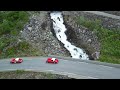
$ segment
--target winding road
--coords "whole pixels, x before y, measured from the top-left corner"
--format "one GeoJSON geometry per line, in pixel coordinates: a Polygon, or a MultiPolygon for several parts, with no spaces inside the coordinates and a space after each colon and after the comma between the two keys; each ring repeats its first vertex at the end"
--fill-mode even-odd
{"type": "MultiPolygon", "coordinates": [[[[46,61],[49,56],[47,57],[20,57],[24,60],[23,63],[19,64],[10,64],[10,59],[1,59],[0,62],[0,71],[6,71],[21,70],[30,71],[45,72],[49,72],[57,74],[66,75],[68,75],[70,77],[80,79],[120,79],[120,65],[114,64],[105,63],[96,61],[82,60],[74,59],[66,57],[62,57],[52,56],[50,57],[55,57],[59,59],[59,63],[57,64],[47,64],[46,61]]],[[[92,13],[98,15],[99,15],[105,16],[110,18],[119,19],[120,21],[120,16],[118,16],[102,12],[96,11],[85,11],[83,12],[92,13]]]]}
{"type": "Polygon", "coordinates": [[[57,74],[66,75],[68,75],[70,77],[80,79],[120,79],[120,65],[117,65],[105,63],[94,61],[80,60],[68,58],[62,58],[58,57],[59,59],[59,63],[57,64],[48,64],[46,63],[47,57],[22,57],[24,61],[22,62],[24,63],[18,64],[10,64],[10,59],[4,59],[0,60],[0,71],[5,71],[22,70],[30,71],[45,72],[49,72],[57,74]]]}

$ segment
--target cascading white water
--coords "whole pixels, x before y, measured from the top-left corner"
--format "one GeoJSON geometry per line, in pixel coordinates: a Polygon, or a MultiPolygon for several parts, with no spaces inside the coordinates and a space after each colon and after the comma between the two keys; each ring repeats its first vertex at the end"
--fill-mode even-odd
{"type": "Polygon", "coordinates": [[[51,18],[53,21],[53,28],[56,34],[56,36],[60,42],[61,41],[64,45],[64,46],[70,53],[72,57],[73,58],[85,60],[89,60],[89,58],[87,54],[81,49],[73,45],[68,41],[67,42],[67,37],[65,33],[66,29],[67,30],[64,24],[63,25],[64,20],[63,22],[63,17],[61,12],[54,12],[50,13],[51,18]]]}

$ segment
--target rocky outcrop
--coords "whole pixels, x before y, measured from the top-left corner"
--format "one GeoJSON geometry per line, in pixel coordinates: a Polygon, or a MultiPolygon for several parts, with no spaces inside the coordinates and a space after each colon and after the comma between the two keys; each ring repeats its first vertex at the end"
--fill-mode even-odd
{"type": "Polygon", "coordinates": [[[28,42],[39,50],[45,53],[45,55],[52,54],[52,55],[65,56],[69,56],[69,54],[67,50],[62,46],[60,44],[58,40],[56,39],[58,38],[55,38],[52,32],[51,26],[51,22],[49,14],[47,11],[41,11],[32,13],[28,12],[31,14],[30,20],[25,26],[23,31],[21,31],[21,36],[27,40],[28,42]]]}
{"type": "Polygon", "coordinates": [[[68,41],[72,43],[74,45],[81,48],[86,51],[86,52],[89,56],[89,57],[92,61],[93,59],[95,60],[99,58],[100,50],[100,44],[97,37],[94,33],[94,32],[91,31],[84,27],[77,24],[75,20],[75,18],[80,14],[76,14],[79,13],[74,11],[75,12],[65,11],[63,13],[65,24],[67,29],[66,33],[68,38],[68,41]]]}

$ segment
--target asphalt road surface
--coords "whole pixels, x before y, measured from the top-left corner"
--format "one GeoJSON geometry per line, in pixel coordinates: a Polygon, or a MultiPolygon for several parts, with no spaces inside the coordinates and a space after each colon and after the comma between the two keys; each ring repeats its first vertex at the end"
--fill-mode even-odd
{"type": "Polygon", "coordinates": [[[4,59],[0,60],[0,71],[6,71],[19,70],[36,71],[41,72],[41,71],[45,72],[49,72],[57,74],[68,75],[70,77],[76,78],[79,79],[120,79],[120,69],[119,65],[115,66],[105,65],[93,63],[80,61],[72,60],[59,59],[59,63],[57,64],[50,64],[46,63],[47,57],[23,57],[22,59],[24,60],[23,63],[19,64],[10,64],[10,59],[4,59]]]}
{"type": "Polygon", "coordinates": [[[120,21],[120,16],[115,15],[103,12],[99,11],[84,11],[82,12],[86,12],[94,14],[103,16],[115,19],[119,19],[120,21]]]}

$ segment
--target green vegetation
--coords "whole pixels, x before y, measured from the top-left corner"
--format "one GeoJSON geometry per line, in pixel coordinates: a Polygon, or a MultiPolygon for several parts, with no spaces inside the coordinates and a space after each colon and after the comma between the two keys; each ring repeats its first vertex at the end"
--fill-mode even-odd
{"type": "Polygon", "coordinates": [[[21,42],[18,41],[19,33],[24,27],[24,25],[28,22],[29,18],[30,15],[25,11],[0,11],[0,59],[3,58],[17,57],[20,56],[20,57],[23,56],[32,56],[43,55],[42,50],[41,52],[31,46],[30,44],[23,40],[21,40],[21,42]]]}
{"type": "Polygon", "coordinates": [[[95,32],[98,37],[101,44],[101,53],[100,58],[99,60],[103,62],[115,63],[120,64],[120,29],[114,30],[110,30],[106,28],[105,28],[101,25],[101,21],[96,19],[97,20],[92,21],[94,20],[89,20],[83,17],[79,17],[78,19],[77,17],[77,23],[95,32]]]}
{"type": "Polygon", "coordinates": [[[7,72],[3,71],[5,72],[0,72],[0,79],[73,79],[75,78],[71,78],[67,76],[63,75],[54,74],[47,72],[41,72],[27,71],[21,70],[17,70],[15,71],[5,71],[7,72]]]}
{"type": "Polygon", "coordinates": [[[29,56],[35,56],[44,55],[42,51],[41,52],[34,48],[29,44],[25,41],[19,42],[16,46],[14,45],[10,47],[9,48],[9,44],[8,43],[11,41],[8,39],[8,42],[7,42],[4,41],[3,44],[0,45],[1,51],[0,58],[5,58],[16,57],[29,56]],[[8,45],[8,48],[6,48],[6,47],[7,43],[8,45]]]}
{"type": "Polygon", "coordinates": [[[22,29],[24,25],[29,19],[28,18],[29,14],[27,12],[23,11],[1,11],[0,14],[0,35],[7,34],[17,35],[21,29],[22,29]]]}
{"type": "Polygon", "coordinates": [[[16,70],[15,73],[18,74],[22,74],[26,71],[22,70],[16,70]]]}

